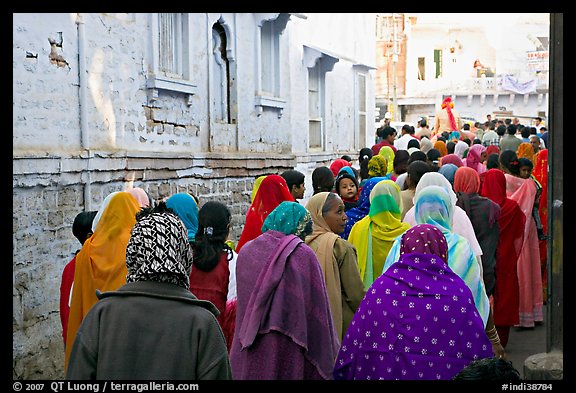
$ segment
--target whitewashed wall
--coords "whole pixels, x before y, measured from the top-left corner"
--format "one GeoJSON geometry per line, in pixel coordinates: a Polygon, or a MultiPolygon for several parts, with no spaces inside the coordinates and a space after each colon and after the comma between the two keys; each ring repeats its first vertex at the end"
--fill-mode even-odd
{"type": "MultiPolygon", "coordinates": [[[[295,168],[305,173],[307,182],[315,166],[327,164],[344,153],[356,153],[362,147],[371,145],[372,129],[366,130],[366,143],[357,140],[354,96],[355,64],[375,64],[374,17],[370,14],[307,14],[307,19],[292,15],[281,38],[281,93],[287,102],[282,115],[266,109],[259,115],[255,106],[256,84],[256,14],[215,13],[190,15],[191,73],[196,89],[189,102],[182,94],[161,91],[156,100],[150,100],[146,83],[151,65],[151,14],[83,14],[84,44],[79,41],[77,14],[56,13],[52,14],[13,14],[13,379],[63,379],[63,348],[59,315],[59,288],[62,270],[79,245],[70,230],[75,214],[85,209],[97,209],[106,194],[134,185],[144,188],[153,198],[163,198],[177,192],[190,192],[199,196],[201,202],[217,198],[227,204],[233,213],[233,237],[239,238],[254,179],[260,175],[295,168]],[[308,128],[307,70],[302,61],[303,45],[313,45],[344,56],[326,77],[326,105],[327,145],[325,151],[309,154],[307,147],[308,128]],[[238,120],[236,125],[216,125],[211,109],[210,60],[212,25],[219,20],[225,25],[236,70],[238,120]],[[79,46],[84,45],[86,65],[86,135],[81,132],[79,46]]],[[[373,76],[367,70],[367,119],[374,119],[373,76]]]]}

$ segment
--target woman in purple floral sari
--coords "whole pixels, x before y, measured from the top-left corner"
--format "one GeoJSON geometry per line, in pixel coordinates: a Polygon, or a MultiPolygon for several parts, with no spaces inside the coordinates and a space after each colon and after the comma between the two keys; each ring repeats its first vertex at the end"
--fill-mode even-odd
{"type": "Polygon", "coordinates": [[[433,225],[421,224],[413,227],[401,236],[400,259],[387,270],[372,284],[355,315],[343,339],[334,370],[334,379],[345,380],[381,379],[388,380],[449,380],[472,361],[493,356],[492,346],[484,330],[484,324],[477,310],[470,290],[463,280],[447,266],[448,246],[443,233],[433,225]]]}

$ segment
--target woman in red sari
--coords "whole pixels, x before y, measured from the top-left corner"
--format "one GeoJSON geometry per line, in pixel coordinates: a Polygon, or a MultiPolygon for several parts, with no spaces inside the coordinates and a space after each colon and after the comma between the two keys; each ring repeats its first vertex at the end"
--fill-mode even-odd
{"type": "Polygon", "coordinates": [[[249,208],[246,214],[246,222],[235,250],[238,254],[244,244],[260,235],[262,226],[264,221],[270,212],[276,208],[281,202],[286,201],[294,202],[295,201],[290,192],[285,179],[279,175],[268,175],[262,181],[252,203],[249,208]]]}
{"type": "Polygon", "coordinates": [[[500,206],[500,217],[498,218],[499,236],[496,252],[495,280],[493,314],[494,320],[502,346],[506,347],[509,335],[510,327],[519,324],[519,284],[517,270],[517,262],[519,258],[524,237],[525,217],[517,202],[506,196],[506,179],[504,173],[498,169],[491,169],[486,172],[480,195],[489,198],[500,206]]]}

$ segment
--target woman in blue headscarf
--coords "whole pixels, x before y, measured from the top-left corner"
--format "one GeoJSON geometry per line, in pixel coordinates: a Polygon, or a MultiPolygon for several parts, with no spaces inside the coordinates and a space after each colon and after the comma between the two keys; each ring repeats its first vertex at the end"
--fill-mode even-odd
{"type": "Polygon", "coordinates": [[[174,211],[175,214],[183,221],[188,233],[188,239],[190,243],[194,242],[195,237],[198,227],[198,206],[194,198],[189,193],[178,193],[171,196],[166,202],[166,206],[174,211]]]}

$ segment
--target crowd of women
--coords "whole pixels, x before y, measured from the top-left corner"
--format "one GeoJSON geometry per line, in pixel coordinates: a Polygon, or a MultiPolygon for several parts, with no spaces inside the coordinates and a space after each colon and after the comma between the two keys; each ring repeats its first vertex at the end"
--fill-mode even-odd
{"type": "Polygon", "coordinates": [[[543,304],[546,297],[546,236],[547,150],[537,133],[526,141],[503,121],[508,134],[521,141],[516,150],[500,148],[498,140],[478,138],[474,130],[459,130],[450,112],[446,117],[450,131],[403,128],[400,136],[390,127],[379,128],[377,144],[360,150],[357,160],[346,155],[312,171],[313,194],[304,201],[304,175],[295,170],[257,177],[239,242],[230,240],[231,216],[228,206],[183,192],[155,202],[139,187],[109,194],[97,212],[81,212],[74,221],[73,232],[83,246],[63,271],[60,303],[67,379],[378,379],[450,380],[483,358],[505,359],[510,328],[530,328],[543,321],[543,304]]]}

